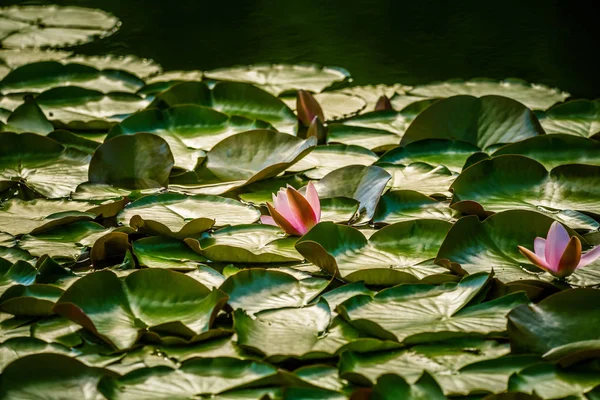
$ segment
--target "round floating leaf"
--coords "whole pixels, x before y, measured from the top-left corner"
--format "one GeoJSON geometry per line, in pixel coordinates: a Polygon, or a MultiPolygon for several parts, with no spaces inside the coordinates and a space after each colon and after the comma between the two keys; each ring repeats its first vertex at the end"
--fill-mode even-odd
{"type": "Polygon", "coordinates": [[[417,220],[394,224],[377,231],[367,240],[360,231],[350,227],[327,222],[318,224],[296,243],[297,250],[311,262],[335,276],[350,282],[363,281],[368,284],[383,285],[393,285],[406,282],[440,282],[451,280],[446,269],[426,262],[434,258],[441,243],[452,225],[448,222],[437,220],[417,220]]]}
{"type": "Polygon", "coordinates": [[[400,84],[388,85],[378,84],[380,85],[368,85],[347,87],[342,89],[336,90],[336,92],[357,96],[363,99],[367,102],[367,106],[363,111],[369,112],[374,110],[378,100],[383,96],[385,96],[390,99],[397,94],[405,94],[407,90],[413,89],[411,87],[400,84]]]}
{"type": "Polygon", "coordinates": [[[341,358],[339,375],[353,382],[362,383],[370,383],[390,372],[400,374],[410,383],[416,383],[423,371],[431,374],[447,395],[464,395],[481,392],[501,392],[507,389],[509,378],[511,374],[540,361],[536,356],[509,356],[510,347],[506,344],[501,344],[494,341],[470,338],[461,338],[442,342],[414,346],[410,348],[392,351],[364,353],[344,353],[341,358]]]}
{"type": "Polygon", "coordinates": [[[352,165],[370,165],[377,161],[377,155],[369,150],[358,146],[351,146],[340,144],[336,145],[316,146],[311,152],[298,162],[291,166],[287,171],[294,172],[301,172],[310,179],[320,179],[332,171],[345,166],[352,165]]]}
{"type": "Polygon", "coordinates": [[[257,120],[265,121],[275,126],[278,130],[291,133],[295,131],[296,117],[290,108],[279,99],[269,93],[250,84],[239,82],[221,82],[214,85],[211,89],[203,82],[184,82],[175,85],[157,95],[152,105],[161,108],[168,108],[176,105],[191,104],[212,108],[227,115],[235,115],[257,120]]]}
{"type": "Polygon", "coordinates": [[[438,287],[424,284],[406,284],[383,290],[373,297],[361,295],[352,298],[338,306],[338,310],[343,317],[360,330],[383,339],[412,342],[419,342],[444,339],[462,334],[473,335],[486,335],[492,333],[503,333],[506,329],[506,316],[514,307],[529,301],[524,293],[516,293],[483,303],[469,304],[487,285],[490,279],[488,274],[481,273],[467,276],[459,283],[450,282],[438,287]]]}
{"type": "Polygon", "coordinates": [[[44,398],[67,398],[87,400],[97,400],[103,397],[97,388],[99,380],[104,376],[115,376],[112,372],[103,369],[90,367],[75,359],[65,355],[51,354],[34,354],[23,357],[9,364],[4,370],[0,378],[0,397],[9,399],[44,398]]]}
{"type": "Polygon", "coordinates": [[[322,67],[317,65],[311,64],[294,65],[286,64],[254,64],[256,65],[230,67],[215,69],[204,73],[205,77],[211,79],[242,82],[251,83],[276,96],[286,91],[295,90],[305,90],[317,93],[328,87],[334,83],[343,81],[349,79],[350,75],[349,72],[341,68],[322,67]]]}
{"type": "Polygon", "coordinates": [[[111,54],[99,56],[79,55],[76,54],[63,61],[66,62],[70,62],[92,66],[101,70],[107,69],[120,70],[126,71],[141,78],[146,78],[150,76],[156,75],[162,71],[162,67],[153,60],[151,59],[143,59],[133,55],[113,55],[111,54]]]}
{"type": "Polygon", "coordinates": [[[276,368],[264,363],[247,360],[239,360],[232,358],[221,357],[204,359],[200,358],[186,361],[178,369],[162,366],[151,368],[145,368],[131,372],[120,378],[103,380],[99,386],[101,390],[108,398],[121,400],[146,398],[165,399],[185,399],[195,397],[199,395],[216,395],[240,387],[265,386],[279,382],[276,368]]]}
{"type": "MultiPolygon", "coordinates": [[[[465,170],[452,185],[453,196],[452,204],[468,200],[478,202],[485,210],[496,212],[512,209],[535,209],[552,213],[562,210],[575,210],[600,214],[600,205],[595,199],[600,189],[600,166],[595,166],[575,164],[559,166],[548,172],[541,163],[526,157],[514,155],[504,155],[478,162],[465,170]]],[[[460,203],[455,205],[460,208],[460,203]]]]}
{"type": "MultiPolygon", "coordinates": [[[[547,281],[551,280],[552,276],[533,266],[519,252],[517,246],[520,245],[532,250],[535,237],[545,238],[554,219],[537,212],[521,210],[509,210],[491,216],[482,222],[475,216],[470,216],[459,219],[450,230],[438,253],[437,258],[440,262],[444,259],[460,264],[461,269],[468,273],[489,272],[493,269],[496,278],[505,283],[521,280],[525,282],[538,280],[547,281]]],[[[580,286],[597,285],[600,281],[600,270],[597,262],[577,270],[567,279],[570,284],[580,286]]],[[[567,228],[571,236],[578,236],[575,232],[567,228]]]]}
{"type": "Polygon", "coordinates": [[[145,110],[130,116],[112,128],[108,134],[107,139],[120,135],[128,135],[140,132],[152,133],[162,137],[167,141],[175,158],[175,167],[191,170],[195,168],[199,158],[204,158],[205,154],[202,150],[209,150],[222,140],[237,133],[259,128],[269,128],[270,124],[237,116],[232,117],[209,108],[193,105],[178,105],[165,110],[155,109],[145,110]]]}
{"type": "Polygon", "coordinates": [[[141,133],[133,135],[119,136],[109,140],[99,147],[92,158],[89,171],[89,182],[110,184],[130,189],[143,189],[167,186],[169,175],[174,163],[173,156],[167,143],[161,138],[152,134],[141,133]]]}
{"type": "Polygon", "coordinates": [[[78,185],[86,180],[89,160],[89,156],[74,149],[68,149],[52,139],[31,133],[25,133],[19,134],[7,132],[0,134],[0,139],[3,145],[0,149],[0,181],[3,181],[22,184],[34,191],[46,197],[55,198],[68,196],[78,185]]]}
{"type": "Polygon", "coordinates": [[[0,346],[0,371],[1,371],[12,362],[18,359],[32,354],[43,353],[50,353],[74,356],[76,353],[65,347],[54,343],[48,343],[42,340],[31,337],[16,337],[4,341],[0,346]]]}
{"type": "Polygon", "coordinates": [[[392,177],[390,184],[392,189],[399,189],[416,191],[426,195],[435,195],[443,197],[450,196],[449,188],[458,176],[458,173],[453,172],[443,165],[434,166],[424,163],[417,162],[407,165],[379,164],[380,167],[385,169],[392,177]]]}
{"type": "Polygon", "coordinates": [[[7,119],[7,125],[1,127],[1,130],[6,131],[12,131],[17,133],[26,132],[30,132],[45,135],[53,131],[54,127],[48,120],[34,100],[26,99],[24,103],[15,109],[7,119]]]}
{"type": "Polygon", "coordinates": [[[426,163],[432,165],[443,165],[454,172],[460,172],[468,158],[473,154],[480,151],[478,147],[470,143],[453,140],[439,139],[426,139],[410,143],[403,147],[397,147],[386,152],[378,161],[378,163],[400,164],[407,165],[416,162],[426,163]]]}
{"type": "Polygon", "coordinates": [[[208,260],[192,250],[183,242],[179,240],[166,237],[156,236],[140,239],[133,243],[133,251],[140,265],[155,268],[163,268],[181,270],[197,270],[199,262],[205,262],[208,260]]]}
{"type": "Polygon", "coordinates": [[[56,300],[61,296],[64,291],[57,287],[49,285],[39,284],[28,285],[30,286],[16,285],[12,286],[0,296],[0,311],[16,316],[33,317],[53,315],[52,308],[56,300]]]}
{"type": "Polygon", "coordinates": [[[600,132],[600,100],[593,101],[587,100],[575,100],[560,104],[551,108],[544,113],[537,113],[541,124],[547,134],[560,133],[586,137],[590,137],[600,132]]]}
{"type": "Polygon", "coordinates": [[[522,155],[534,159],[542,164],[545,168],[550,169],[561,165],[570,164],[579,164],[600,165],[600,143],[594,140],[570,135],[560,134],[550,134],[531,138],[515,143],[507,145],[494,152],[491,156],[510,155],[522,155]]]}
{"type": "Polygon", "coordinates": [[[359,146],[376,151],[385,151],[397,146],[401,138],[397,133],[386,130],[367,127],[350,125],[339,123],[333,123],[328,125],[327,143],[341,143],[347,145],[359,146]]]}
{"type": "MultiPolygon", "coordinates": [[[[243,204],[235,200],[209,195],[186,196],[181,194],[169,193],[146,196],[131,203],[118,214],[118,221],[127,225],[133,216],[139,216],[145,222],[160,223],[169,230],[173,232],[183,231],[190,221],[198,219],[210,219],[217,227],[229,225],[249,224],[258,220],[260,213],[257,209],[243,204]]],[[[194,231],[186,230],[187,238],[211,228],[212,224],[201,231],[194,231]]]]}
{"type": "Polygon", "coordinates": [[[383,375],[377,380],[377,384],[373,387],[372,400],[390,400],[401,396],[401,398],[409,400],[424,400],[428,399],[435,400],[441,400],[446,399],[437,382],[425,371],[422,376],[414,385],[410,385],[400,376],[392,374],[387,374],[383,375]]]}
{"type": "Polygon", "coordinates": [[[330,92],[326,92],[313,95],[321,107],[326,121],[336,120],[349,117],[358,113],[364,109],[367,105],[365,100],[357,96],[342,93],[330,92]]]}
{"type": "Polygon", "coordinates": [[[340,223],[345,223],[354,219],[359,207],[359,202],[353,199],[342,197],[335,197],[333,198],[320,199],[321,213],[321,217],[320,221],[328,221],[340,223]]]}
{"type": "Polygon", "coordinates": [[[375,213],[373,220],[374,223],[379,223],[392,224],[400,222],[418,219],[436,219],[453,222],[454,220],[454,212],[448,207],[448,203],[440,202],[432,198],[418,192],[410,190],[396,190],[388,192],[382,196],[375,213]]]}
{"type": "Polygon", "coordinates": [[[91,41],[96,38],[106,36],[116,31],[119,26],[119,21],[114,15],[98,9],[75,7],[63,7],[52,5],[46,6],[16,6],[0,9],[2,16],[0,23],[0,41],[5,48],[42,47],[63,47],[91,41]]]}
{"type": "Polygon", "coordinates": [[[219,289],[230,295],[228,303],[234,310],[241,309],[251,315],[264,310],[288,307],[304,307],[315,297],[328,286],[329,280],[317,278],[308,278],[300,280],[289,274],[281,271],[266,269],[253,269],[241,271],[229,277],[219,289]]]}
{"type": "Polygon", "coordinates": [[[444,139],[464,141],[484,149],[491,145],[514,142],[545,133],[532,111],[517,101],[502,96],[486,96],[479,98],[461,95],[439,101],[430,106],[417,116],[407,130],[401,141],[401,147],[423,139],[444,139]]]}
{"type": "Polygon", "coordinates": [[[72,52],[66,51],[48,50],[21,48],[17,49],[0,49],[0,79],[7,75],[10,71],[20,66],[41,61],[56,61],[65,59],[72,55],[72,52]]]}
{"type": "Polygon", "coordinates": [[[135,92],[144,85],[143,81],[136,76],[126,71],[112,70],[101,71],[91,66],[72,63],[65,64],[55,61],[42,61],[21,66],[12,71],[2,79],[0,83],[3,93],[24,92],[42,92],[52,88],[75,85],[84,88],[98,90],[102,92],[135,92]]]}
{"type": "Polygon", "coordinates": [[[556,365],[543,363],[527,368],[512,376],[509,382],[509,390],[523,392],[537,395],[544,399],[563,399],[573,396],[573,398],[585,398],[584,394],[591,391],[595,387],[600,384],[600,374],[596,367],[583,364],[583,365],[569,369],[563,369],[556,365]]]}
{"type": "Polygon", "coordinates": [[[219,262],[250,263],[268,263],[301,261],[302,257],[293,247],[298,238],[292,237],[285,237],[282,231],[277,227],[266,225],[238,225],[221,229],[211,234],[205,232],[198,240],[192,239],[184,239],[189,246],[200,254],[212,261],[219,262]]]}
{"type": "Polygon", "coordinates": [[[557,89],[538,84],[530,84],[521,80],[509,79],[502,81],[497,81],[489,79],[473,79],[468,81],[458,80],[452,80],[444,82],[436,82],[424,85],[417,86],[408,92],[410,95],[428,98],[437,97],[449,97],[457,95],[469,95],[479,97],[487,95],[493,95],[504,96],[516,100],[533,109],[545,110],[555,104],[564,101],[570,94],[557,89]]]}
{"type": "Polygon", "coordinates": [[[600,351],[596,326],[600,317],[595,306],[600,297],[600,293],[594,289],[573,289],[557,293],[534,305],[523,305],[513,310],[508,317],[508,329],[511,340],[511,349],[517,353],[533,353],[542,354],[546,357],[556,361],[557,356],[572,363],[583,358],[597,357],[600,351]],[[572,310],[577,310],[576,314],[572,310]]]}
{"type": "Polygon", "coordinates": [[[356,223],[369,221],[373,217],[377,204],[382,193],[391,177],[385,170],[379,167],[373,166],[350,165],[345,167],[340,168],[328,174],[320,181],[315,184],[318,193],[320,198],[344,197],[356,199],[359,203],[359,210],[360,216],[356,223]]]}
{"type": "Polygon", "coordinates": [[[23,285],[30,285],[34,283],[37,275],[38,275],[38,270],[26,261],[20,260],[12,263],[3,258],[0,258],[0,292],[3,293],[7,289],[16,284],[23,285]]]}

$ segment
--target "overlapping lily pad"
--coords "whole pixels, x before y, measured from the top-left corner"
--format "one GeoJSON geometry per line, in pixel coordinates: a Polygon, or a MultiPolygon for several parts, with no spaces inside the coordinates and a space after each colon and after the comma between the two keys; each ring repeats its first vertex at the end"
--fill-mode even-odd
{"type": "Polygon", "coordinates": [[[373,220],[374,223],[382,223],[391,224],[399,222],[417,219],[438,219],[448,221],[454,221],[454,212],[449,208],[447,203],[441,202],[416,191],[410,190],[394,190],[388,192],[382,196],[375,213],[373,220]]]}
{"type": "Polygon", "coordinates": [[[560,104],[551,108],[544,113],[538,113],[542,126],[546,132],[550,134],[555,133],[567,134],[585,137],[590,137],[600,132],[600,101],[579,100],[575,100],[560,104]]]}
{"type": "Polygon", "coordinates": [[[450,196],[450,187],[458,176],[458,173],[452,171],[443,165],[434,166],[423,162],[415,162],[408,165],[384,164],[377,164],[393,176],[390,185],[392,189],[411,190],[427,195],[434,195],[445,198],[450,196]]]}
{"type": "Polygon", "coordinates": [[[358,146],[348,145],[328,145],[324,146],[318,146],[310,153],[297,163],[287,170],[291,172],[301,172],[310,179],[320,179],[329,173],[335,170],[348,165],[363,165],[367,166],[373,164],[377,159],[376,154],[367,149],[358,146]]]}

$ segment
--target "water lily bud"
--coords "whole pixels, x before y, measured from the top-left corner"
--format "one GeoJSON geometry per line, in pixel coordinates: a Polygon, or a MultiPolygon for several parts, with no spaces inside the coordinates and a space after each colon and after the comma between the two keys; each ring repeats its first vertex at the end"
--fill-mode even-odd
{"type": "Polygon", "coordinates": [[[311,93],[303,90],[299,90],[297,94],[297,102],[296,107],[299,121],[306,127],[310,126],[311,123],[315,117],[319,117],[320,121],[325,121],[324,115],[322,110],[319,104],[316,100],[311,93]]]}

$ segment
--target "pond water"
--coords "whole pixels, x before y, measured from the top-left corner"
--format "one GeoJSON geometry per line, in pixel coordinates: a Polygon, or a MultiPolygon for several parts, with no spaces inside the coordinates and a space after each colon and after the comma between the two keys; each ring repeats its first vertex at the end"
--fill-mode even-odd
{"type": "Polygon", "coordinates": [[[463,1],[456,2],[425,0],[414,2],[391,0],[333,1],[313,0],[293,1],[287,0],[179,1],[149,0],[66,0],[49,2],[4,0],[2,5],[50,3],[100,8],[113,13],[124,22],[119,32],[105,39],[79,47],[77,51],[86,54],[133,54],[154,59],[166,69],[205,69],[262,62],[315,62],[320,64],[341,66],[352,72],[355,84],[394,83],[416,84],[453,78],[489,77],[494,78],[517,77],[533,82],[559,87],[578,97],[596,98],[600,96],[600,76],[590,59],[598,45],[595,14],[565,1],[535,1],[509,0],[501,2],[463,1]]]}

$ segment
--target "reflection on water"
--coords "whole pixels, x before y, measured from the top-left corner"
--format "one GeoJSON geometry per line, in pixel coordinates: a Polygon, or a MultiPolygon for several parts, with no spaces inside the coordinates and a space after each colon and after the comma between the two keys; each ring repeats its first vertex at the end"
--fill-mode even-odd
{"type": "MultiPolygon", "coordinates": [[[[450,2],[426,0],[417,2],[390,0],[336,1],[308,0],[297,1],[265,0],[211,1],[181,0],[170,2],[158,0],[60,0],[55,4],[102,8],[117,15],[123,22],[121,30],[111,37],[81,47],[78,51],[88,54],[133,54],[154,59],[168,69],[209,69],[226,66],[264,62],[311,62],[342,66],[350,70],[357,84],[398,82],[413,84],[457,77],[466,78],[485,76],[496,78],[515,77],[562,88],[578,96],[592,98],[600,96],[600,76],[589,61],[596,46],[593,15],[566,1],[536,1],[506,0],[500,3],[475,1],[450,2]]],[[[5,0],[2,5],[21,4],[43,4],[47,2],[5,0]]]]}

